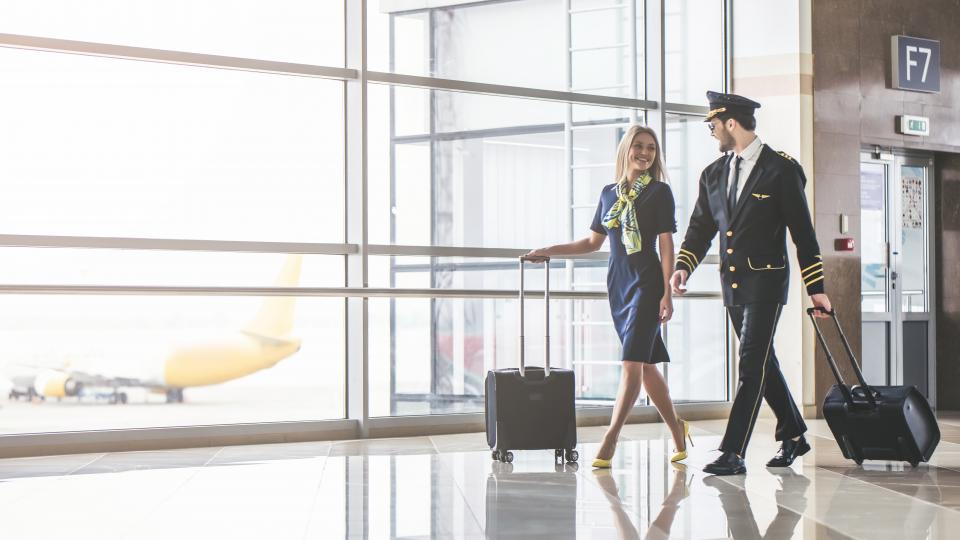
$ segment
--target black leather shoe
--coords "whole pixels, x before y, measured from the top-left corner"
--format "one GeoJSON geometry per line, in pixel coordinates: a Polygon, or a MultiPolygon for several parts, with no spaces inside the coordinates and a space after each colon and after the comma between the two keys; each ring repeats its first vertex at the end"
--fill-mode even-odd
{"type": "Polygon", "coordinates": [[[744,474],[746,470],[745,464],[743,459],[733,452],[723,452],[719,458],[704,467],[703,471],[708,473],[722,476],[725,475],[733,475],[744,474]]]}
{"type": "Polygon", "coordinates": [[[811,448],[803,436],[796,441],[789,439],[783,441],[781,448],[775,456],[765,465],[768,467],[787,467],[791,465],[797,457],[806,454],[811,448]]]}

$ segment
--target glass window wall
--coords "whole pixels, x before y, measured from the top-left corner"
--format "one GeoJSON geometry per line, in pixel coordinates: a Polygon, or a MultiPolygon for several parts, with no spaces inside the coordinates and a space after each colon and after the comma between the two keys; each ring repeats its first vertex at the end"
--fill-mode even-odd
{"type": "MultiPolygon", "coordinates": [[[[0,108],[7,134],[0,148],[0,253],[8,262],[0,271],[1,390],[14,400],[4,411],[8,433],[319,420],[482,412],[485,371],[517,365],[517,255],[532,248],[586,237],[600,191],[613,181],[616,144],[631,123],[650,121],[661,135],[682,239],[702,168],[719,154],[702,123],[704,90],[724,88],[723,1],[668,2],[662,16],[652,3],[627,0],[366,1],[366,21],[359,20],[358,2],[291,0],[194,6],[181,3],[15,1],[0,6],[0,68],[17,75],[0,80],[0,108]],[[648,98],[647,77],[666,65],[666,95],[648,98]],[[354,36],[365,22],[367,66],[355,61],[354,36]],[[647,27],[665,16],[666,50],[647,27]],[[117,46],[166,50],[164,60],[117,46]],[[362,315],[347,297],[371,296],[362,315]],[[354,100],[357,81],[365,81],[366,100],[354,100]],[[369,410],[346,400],[347,395],[365,397],[369,410]],[[368,380],[346,373],[368,365],[368,380]],[[196,378],[171,383],[172,372],[196,378]],[[297,280],[284,279],[295,260],[297,280]],[[171,357],[187,363],[171,372],[171,357]]],[[[619,346],[606,299],[606,259],[598,257],[552,261],[551,356],[554,365],[576,370],[578,406],[610,406],[620,374],[619,346]]],[[[699,298],[680,299],[665,335],[673,361],[663,370],[678,402],[727,400],[727,333],[715,265],[707,263],[689,282],[699,298]]],[[[543,363],[542,300],[529,301],[526,356],[532,366],[543,363]]],[[[544,270],[529,269],[526,287],[541,290],[544,270]]]]}

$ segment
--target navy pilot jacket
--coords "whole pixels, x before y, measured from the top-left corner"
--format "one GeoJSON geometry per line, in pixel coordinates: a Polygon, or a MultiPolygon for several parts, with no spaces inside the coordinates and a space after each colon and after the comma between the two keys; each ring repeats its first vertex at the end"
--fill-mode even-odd
{"type": "Polygon", "coordinates": [[[720,233],[720,270],[724,304],[728,306],[756,303],[786,303],[789,283],[789,264],[786,248],[786,230],[789,229],[796,247],[803,281],[808,295],[824,293],[823,265],[804,191],[806,179],[801,166],[795,160],[764,145],[758,160],[745,183],[732,214],[727,209],[727,180],[732,153],[722,156],[704,169],[699,182],[699,194],[675,267],[692,273],[703,260],[715,236],[720,233]]]}

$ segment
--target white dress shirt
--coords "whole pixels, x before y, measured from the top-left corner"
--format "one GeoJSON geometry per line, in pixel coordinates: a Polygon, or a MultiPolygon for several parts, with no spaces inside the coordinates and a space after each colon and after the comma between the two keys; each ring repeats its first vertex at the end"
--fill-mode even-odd
{"type": "Polygon", "coordinates": [[[736,162],[736,157],[741,157],[740,172],[738,177],[737,194],[737,201],[739,201],[744,187],[750,175],[760,156],[763,143],[757,136],[751,144],[746,147],[740,154],[735,154],[729,163],[728,178],[728,187],[733,181],[736,162]]]}

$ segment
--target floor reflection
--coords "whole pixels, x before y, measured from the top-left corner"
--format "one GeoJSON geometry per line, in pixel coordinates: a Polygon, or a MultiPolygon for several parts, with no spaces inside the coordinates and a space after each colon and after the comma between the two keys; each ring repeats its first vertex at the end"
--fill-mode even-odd
{"type": "MultiPolygon", "coordinates": [[[[688,475],[686,466],[682,464],[674,464],[673,480],[669,491],[665,497],[659,512],[650,525],[643,538],[654,540],[670,538],[672,526],[681,502],[690,495],[689,488],[687,482],[688,475]]],[[[614,522],[617,532],[618,539],[637,539],[641,538],[638,531],[629,517],[622,503],[615,479],[609,469],[600,469],[592,472],[596,480],[605,493],[610,503],[610,508],[614,515],[614,522]]]]}
{"type": "Polygon", "coordinates": [[[733,538],[746,540],[757,539],[777,539],[792,538],[806,508],[807,502],[806,492],[810,484],[810,480],[788,468],[776,469],[770,468],[770,472],[778,477],[781,487],[774,492],[774,497],[777,503],[777,512],[772,522],[768,525],[765,533],[761,534],[759,526],[753,512],[747,492],[742,488],[721,477],[711,475],[703,478],[703,484],[717,490],[722,509],[727,518],[729,531],[733,538]],[[790,510],[785,504],[790,498],[790,510]]]}
{"type": "Polygon", "coordinates": [[[486,483],[485,531],[488,538],[528,538],[548,533],[550,538],[567,539],[576,539],[578,485],[577,464],[554,464],[554,472],[514,472],[513,464],[494,462],[486,483]]]}

